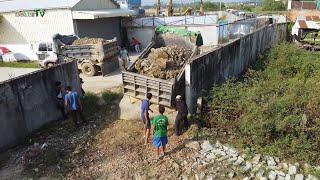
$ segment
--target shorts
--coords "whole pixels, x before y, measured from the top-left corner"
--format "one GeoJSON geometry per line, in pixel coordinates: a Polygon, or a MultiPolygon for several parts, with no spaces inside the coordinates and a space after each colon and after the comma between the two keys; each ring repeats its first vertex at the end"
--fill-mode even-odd
{"type": "Polygon", "coordinates": [[[164,146],[168,143],[168,139],[167,136],[163,137],[154,137],[153,140],[153,145],[157,148],[161,148],[159,147],[164,146]]]}
{"type": "Polygon", "coordinates": [[[146,122],[146,120],[144,116],[141,116],[142,121],[143,123],[146,127],[146,129],[151,129],[151,125],[150,120],[146,122]]]}

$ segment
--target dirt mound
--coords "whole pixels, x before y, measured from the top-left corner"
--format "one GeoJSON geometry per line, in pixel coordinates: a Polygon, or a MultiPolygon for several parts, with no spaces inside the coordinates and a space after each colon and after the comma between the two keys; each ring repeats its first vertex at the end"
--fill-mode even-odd
{"type": "Polygon", "coordinates": [[[85,37],[74,41],[73,44],[74,45],[80,45],[89,44],[93,44],[104,43],[108,41],[102,38],[91,38],[85,37]]]}
{"type": "Polygon", "coordinates": [[[192,52],[191,50],[178,47],[179,46],[166,46],[168,47],[163,47],[155,49],[151,49],[151,51],[147,58],[142,59],[138,59],[135,65],[135,67],[139,74],[141,74],[157,78],[166,79],[171,79],[177,76],[178,75],[180,70],[190,57],[192,52]]]}

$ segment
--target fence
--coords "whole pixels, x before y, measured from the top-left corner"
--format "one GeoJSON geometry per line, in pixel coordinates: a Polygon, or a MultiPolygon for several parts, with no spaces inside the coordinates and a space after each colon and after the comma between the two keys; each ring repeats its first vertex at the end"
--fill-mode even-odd
{"type": "Polygon", "coordinates": [[[75,91],[81,92],[81,89],[76,62],[72,60],[72,62],[65,63],[49,69],[44,69],[0,83],[0,149],[4,149],[16,144],[27,135],[31,132],[39,128],[46,123],[62,118],[62,114],[57,107],[55,85],[55,81],[61,81],[65,85],[71,85],[75,91]]]}
{"type": "Polygon", "coordinates": [[[194,57],[191,63],[187,65],[185,69],[186,87],[186,98],[189,109],[193,114],[196,110],[196,99],[201,96],[203,90],[210,90],[213,85],[224,82],[231,77],[238,77],[248,68],[250,64],[256,60],[260,54],[262,54],[274,44],[286,40],[287,34],[287,24],[283,23],[284,24],[274,24],[265,26],[253,32],[237,39],[232,42],[222,46],[219,48],[207,53],[194,57]]]}

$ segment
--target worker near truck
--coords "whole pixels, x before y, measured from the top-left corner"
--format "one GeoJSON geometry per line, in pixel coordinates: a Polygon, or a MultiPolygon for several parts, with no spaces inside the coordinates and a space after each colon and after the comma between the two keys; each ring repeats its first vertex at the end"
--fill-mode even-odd
{"type": "Polygon", "coordinates": [[[159,112],[160,114],[155,116],[152,120],[153,132],[153,144],[155,147],[157,151],[157,155],[159,159],[165,155],[166,146],[168,142],[167,132],[168,122],[168,118],[164,115],[163,115],[165,111],[165,107],[163,105],[159,105],[159,112]],[[160,147],[162,147],[162,154],[160,157],[160,147]]]}
{"type": "Polygon", "coordinates": [[[137,38],[133,37],[132,36],[132,41],[131,42],[134,47],[136,52],[139,53],[141,52],[140,47],[141,43],[140,42],[137,38]]]}
{"type": "Polygon", "coordinates": [[[67,115],[65,110],[64,101],[65,94],[66,94],[64,90],[61,82],[60,81],[56,81],[58,82],[55,82],[55,86],[56,98],[57,106],[59,110],[60,110],[64,120],[68,119],[67,118],[67,115]]]}
{"type": "Polygon", "coordinates": [[[151,126],[149,114],[149,111],[153,112],[150,108],[151,102],[150,104],[151,97],[152,99],[152,95],[151,93],[147,93],[146,97],[147,98],[143,100],[141,106],[141,118],[144,125],[144,131],[145,145],[149,142],[148,141],[150,133],[151,126]]]}
{"type": "Polygon", "coordinates": [[[175,120],[174,129],[174,133],[176,136],[180,136],[182,134],[182,130],[188,128],[189,124],[187,118],[188,113],[188,109],[186,104],[183,100],[181,95],[177,95],[176,98],[176,109],[178,112],[178,113],[175,120]]]}
{"type": "Polygon", "coordinates": [[[72,119],[77,127],[81,126],[80,125],[80,121],[82,123],[85,123],[86,122],[82,113],[83,109],[82,103],[79,96],[77,92],[73,91],[72,90],[71,86],[67,86],[66,89],[67,94],[65,96],[65,107],[68,113],[71,115],[72,119]]]}
{"type": "Polygon", "coordinates": [[[121,62],[122,62],[122,67],[125,69],[127,69],[128,65],[129,60],[130,61],[128,52],[124,46],[122,46],[119,53],[121,62]]]}

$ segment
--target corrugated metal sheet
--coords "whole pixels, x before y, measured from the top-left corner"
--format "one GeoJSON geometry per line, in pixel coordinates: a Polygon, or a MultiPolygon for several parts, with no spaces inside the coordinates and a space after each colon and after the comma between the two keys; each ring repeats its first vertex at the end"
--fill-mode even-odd
{"type": "Polygon", "coordinates": [[[9,12],[27,10],[42,9],[46,9],[65,8],[70,8],[76,5],[80,0],[8,0],[6,1],[0,1],[0,13],[9,12]]]}
{"type": "Polygon", "coordinates": [[[303,2],[302,8],[304,9],[308,9],[311,10],[316,9],[316,3],[314,2],[303,2]]]}
{"type": "Polygon", "coordinates": [[[312,16],[312,20],[315,21],[320,21],[320,17],[318,16],[312,16]]]}
{"type": "Polygon", "coordinates": [[[80,2],[75,5],[72,9],[75,10],[93,10],[110,9],[114,9],[119,8],[119,5],[113,0],[81,0],[80,2]]]}

